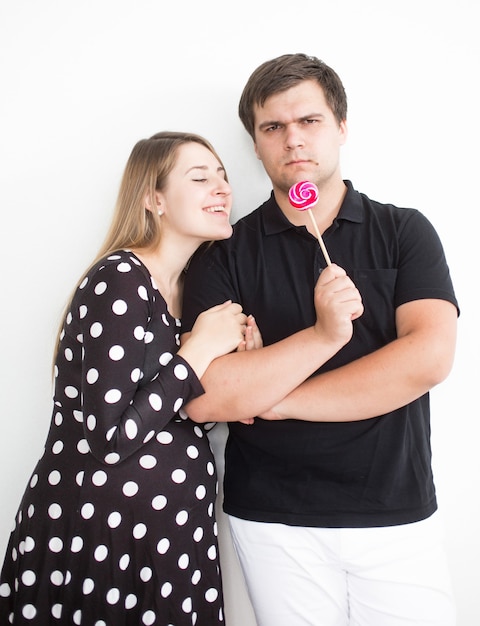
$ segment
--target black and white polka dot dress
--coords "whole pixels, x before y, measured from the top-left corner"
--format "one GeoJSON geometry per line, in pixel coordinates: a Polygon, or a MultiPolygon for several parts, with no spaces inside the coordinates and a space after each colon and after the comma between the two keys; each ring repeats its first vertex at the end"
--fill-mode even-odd
{"type": "Polygon", "coordinates": [[[88,274],[77,291],[66,320],[56,365],[54,408],[44,454],[34,471],[17,514],[0,578],[0,624],[115,626],[183,625],[212,626],[223,624],[223,601],[218,557],[214,503],[217,488],[214,462],[205,430],[182,415],[181,406],[204,391],[189,364],[176,354],[180,323],[167,312],[166,304],[144,265],[129,251],[120,251],[99,262],[88,274]]]}

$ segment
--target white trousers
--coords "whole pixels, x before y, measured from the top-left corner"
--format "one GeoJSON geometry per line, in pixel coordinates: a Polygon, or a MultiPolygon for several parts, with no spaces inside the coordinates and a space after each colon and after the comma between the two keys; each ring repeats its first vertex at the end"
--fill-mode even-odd
{"type": "Polygon", "coordinates": [[[454,626],[456,622],[454,603],[444,544],[443,528],[437,513],[424,521],[391,527],[334,529],[326,528],[309,528],[248,521],[229,516],[233,542],[241,564],[256,617],[258,626],[454,626]]]}

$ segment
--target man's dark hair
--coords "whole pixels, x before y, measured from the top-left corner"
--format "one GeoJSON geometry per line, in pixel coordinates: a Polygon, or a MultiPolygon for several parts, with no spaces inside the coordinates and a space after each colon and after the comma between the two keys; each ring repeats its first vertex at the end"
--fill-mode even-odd
{"type": "Polygon", "coordinates": [[[279,56],[260,65],[251,75],[246,84],[241,96],[239,104],[239,116],[245,128],[255,141],[254,114],[254,105],[263,106],[265,102],[270,96],[287,90],[306,80],[315,80],[322,87],[326,100],[338,122],[346,121],[347,111],[347,98],[342,82],[335,71],[318,58],[300,53],[279,56]]]}

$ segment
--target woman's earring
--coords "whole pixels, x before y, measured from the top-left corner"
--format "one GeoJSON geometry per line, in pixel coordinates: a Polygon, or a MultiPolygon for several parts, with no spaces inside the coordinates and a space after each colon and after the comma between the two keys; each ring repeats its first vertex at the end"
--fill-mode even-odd
{"type": "Polygon", "coordinates": [[[158,210],[158,215],[161,216],[163,215],[163,211],[162,210],[158,210]]]}

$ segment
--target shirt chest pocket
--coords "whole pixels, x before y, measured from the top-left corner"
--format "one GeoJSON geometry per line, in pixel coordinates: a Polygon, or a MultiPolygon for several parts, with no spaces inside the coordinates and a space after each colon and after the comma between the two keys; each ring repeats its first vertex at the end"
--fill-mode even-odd
{"type": "Polygon", "coordinates": [[[352,272],[351,276],[362,297],[364,308],[364,312],[357,323],[370,333],[376,333],[381,344],[393,340],[396,336],[395,311],[395,294],[397,274],[397,269],[359,269],[352,272]]]}

